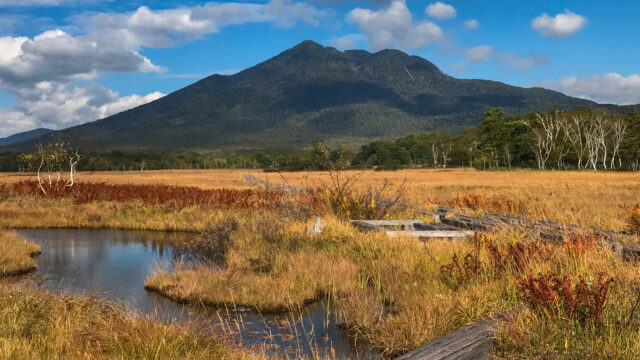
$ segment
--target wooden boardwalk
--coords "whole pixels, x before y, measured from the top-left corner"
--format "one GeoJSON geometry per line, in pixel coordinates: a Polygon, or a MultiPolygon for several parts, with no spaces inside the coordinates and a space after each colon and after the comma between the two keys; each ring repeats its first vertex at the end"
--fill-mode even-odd
{"type": "Polygon", "coordinates": [[[438,223],[428,224],[420,220],[351,220],[352,225],[366,231],[382,231],[392,237],[397,237],[404,236],[420,238],[463,238],[474,235],[475,231],[462,229],[438,223]],[[394,227],[401,228],[398,230],[388,229],[387,227],[394,227]]]}
{"type": "MultiPolygon", "coordinates": [[[[640,261],[640,246],[627,241],[633,236],[621,232],[600,230],[574,225],[567,225],[548,220],[534,220],[523,217],[513,217],[502,215],[486,215],[482,217],[469,217],[464,209],[454,209],[446,207],[438,207],[433,211],[425,211],[424,214],[433,216],[434,222],[427,224],[420,220],[351,220],[352,225],[364,231],[382,231],[392,237],[405,236],[420,238],[463,238],[474,235],[476,231],[484,231],[518,229],[534,236],[556,243],[564,241],[566,234],[595,235],[611,247],[616,254],[625,261],[640,261]]],[[[398,360],[455,360],[488,359],[493,346],[493,338],[498,322],[507,321],[517,313],[517,309],[504,314],[500,314],[490,318],[480,320],[454,331],[419,348],[396,358],[398,360]]],[[[276,186],[286,191],[299,192],[309,191],[309,189],[297,188],[279,184],[270,184],[254,177],[245,176],[246,181],[259,186],[276,186]]]]}
{"type": "Polygon", "coordinates": [[[488,359],[493,345],[492,342],[496,320],[491,320],[483,319],[452,332],[402,356],[396,358],[396,360],[450,360],[457,359],[461,360],[476,359],[488,359]]]}

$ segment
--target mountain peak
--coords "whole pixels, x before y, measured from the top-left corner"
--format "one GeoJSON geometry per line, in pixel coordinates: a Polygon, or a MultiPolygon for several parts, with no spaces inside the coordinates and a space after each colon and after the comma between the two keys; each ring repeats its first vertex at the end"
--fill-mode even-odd
{"type": "MultiPolygon", "coordinates": [[[[457,132],[468,126],[476,125],[489,107],[503,107],[506,114],[520,114],[539,109],[547,109],[559,104],[568,109],[596,104],[586,100],[571,98],[549,90],[519,88],[496,82],[458,79],[444,75],[435,65],[424,59],[396,50],[385,50],[374,53],[362,50],[339,51],[312,41],[305,41],[272,58],[236,74],[228,76],[212,76],[155,101],[95,122],[64,130],[60,134],[87,150],[125,148],[167,150],[212,148],[228,151],[294,151],[306,146],[314,139],[340,141],[354,147],[366,141],[427,131],[457,132]],[[152,129],[154,136],[145,136],[152,129]]],[[[12,147],[32,148],[32,142],[23,142],[12,147]]]]}

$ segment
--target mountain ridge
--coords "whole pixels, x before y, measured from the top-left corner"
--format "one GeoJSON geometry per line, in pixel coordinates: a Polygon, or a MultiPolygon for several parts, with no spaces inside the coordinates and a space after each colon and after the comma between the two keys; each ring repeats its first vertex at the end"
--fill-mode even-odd
{"type": "Polygon", "coordinates": [[[33,139],[38,137],[47,135],[52,133],[56,130],[54,130],[43,128],[38,128],[33,130],[22,132],[11,135],[4,138],[0,138],[0,146],[12,145],[13,144],[33,139]]]}
{"type": "MultiPolygon", "coordinates": [[[[227,151],[295,151],[307,146],[313,139],[326,139],[334,142],[355,145],[375,139],[388,138],[426,131],[458,132],[481,121],[482,114],[490,107],[503,107],[508,115],[517,115],[536,110],[545,110],[557,105],[569,108],[600,106],[594,102],[570,97],[555,91],[539,88],[521,88],[490,80],[454,78],[442,72],[437,66],[425,59],[389,49],[373,53],[363,50],[341,51],[307,40],[267,60],[233,75],[212,75],[157,100],[106,118],[60,131],[61,135],[82,148],[91,149],[138,149],[170,151],[199,148],[215,148],[227,151]]],[[[16,145],[23,148],[28,141],[16,145]]]]}

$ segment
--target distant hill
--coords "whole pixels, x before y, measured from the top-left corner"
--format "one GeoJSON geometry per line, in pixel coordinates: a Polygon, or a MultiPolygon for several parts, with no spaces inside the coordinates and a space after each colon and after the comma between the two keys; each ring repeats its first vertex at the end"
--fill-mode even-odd
{"type": "Polygon", "coordinates": [[[5,138],[0,138],[0,146],[10,145],[12,144],[19,143],[24,141],[29,140],[52,133],[54,130],[47,129],[43,128],[39,128],[34,130],[29,131],[15,134],[5,138]]]}
{"type": "MultiPolygon", "coordinates": [[[[155,101],[101,120],[64,130],[61,134],[84,149],[139,149],[163,151],[196,148],[215,148],[228,151],[294,151],[307,146],[315,138],[356,145],[375,139],[394,137],[426,131],[458,132],[481,121],[481,116],[489,107],[503,107],[507,114],[515,115],[560,105],[565,109],[599,106],[594,102],[567,96],[558,92],[539,88],[520,88],[493,81],[457,79],[444,73],[427,60],[395,50],[385,50],[375,53],[359,50],[341,52],[331,47],[324,47],[312,41],[306,41],[262,63],[231,76],[213,75],[155,101]]],[[[17,147],[27,147],[24,142],[17,147]]]]}

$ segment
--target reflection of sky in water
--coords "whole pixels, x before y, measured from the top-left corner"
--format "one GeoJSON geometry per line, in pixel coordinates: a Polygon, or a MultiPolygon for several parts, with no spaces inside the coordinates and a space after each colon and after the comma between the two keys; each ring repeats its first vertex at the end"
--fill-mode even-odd
{"type": "Polygon", "coordinates": [[[237,313],[192,307],[181,306],[163,297],[144,290],[144,281],[159,266],[169,266],[172,261],[180,260],[182,256],[166,244],[170,241],[186,240],[198,234],[140,231],[57,229],[38,229],[34,230],[17,230],[18,234],[39,244],[43,249],[38,261],[38,274],[46,277],[43,288],[79,295],[93,295],[114,301],[122,301],[129,309],[146,313],[168,320],[175,320],[193,318],[203,319],[219,328],[225,328],[225,333],[238,334],[235,338],[246,346],[255,346],[259,348],[278,349],[286,348],[289,355],[309,355],[313,347],[330,356],[333,348],[337,358],[362,359],[372,358],[371,354],[365,351],[368,355],[359,355],[352,342],[343,331],[336,326],[337,320],[334,315],[328,315],[322,304],[314,305],[297,314],[269,315],[262,316],[247,312],[237,313]]]}

